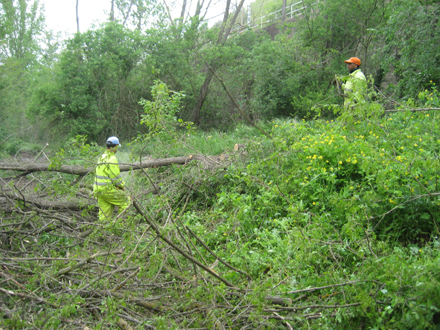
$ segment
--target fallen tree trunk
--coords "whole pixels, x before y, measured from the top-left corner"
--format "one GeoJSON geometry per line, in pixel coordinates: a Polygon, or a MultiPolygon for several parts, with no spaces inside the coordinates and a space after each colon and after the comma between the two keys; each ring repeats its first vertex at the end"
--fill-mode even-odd
{"type": "Polygon", "coordinates": [[[16,194],[9,192],[4,191],[0,192],[0,196],[6,197],[13,200],[18,200],[23,202],[26,207],[26,204],[31,204],[39,208],[44,209],[63,210],[67,209],[72,210],[80,210],[94,206],[94,204],[81,201],[81,202],[77,201],[69,202],[60,202],[52,201],[16,194]]]}
{"type": "MultiPolygon", "coordinates": [[[[4,164],[0,164],[0,170],[10,170],[30,173],[44,171],[51,171],[64,173],[83,176],[88,174],[94,171],[96,163],[86,169],[84,166],[66,165],[62,165],[58,167],[51,167],[51,164],[44,164],[26,163],[16,164],[18,163],[4,164]]],[[[201,160],[202,157],[190,155],[191,156],[175,157],[151,160],[145,160],[145,161],[128,164],[119,164],[120,170],[121,172],[146,168],[153,168],[178,164],[180,165],[185,164],[193,160],[201,160]]]]}

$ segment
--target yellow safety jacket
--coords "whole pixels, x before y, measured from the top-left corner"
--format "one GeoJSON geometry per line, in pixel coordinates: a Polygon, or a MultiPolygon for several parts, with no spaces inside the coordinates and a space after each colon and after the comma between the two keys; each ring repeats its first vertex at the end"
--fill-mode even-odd
{"type": "Polygon", "coordinates": [[[346,83],[341,85],[344,92],[347,96],[344,100],[344,105],[351,105],[362,102],[365,98],[367,90],[367,85],[366,78],[363,72],[359,68],[349,75],[346,83]]]}
{"type": "Polygon", "coordinates": [[[107,150],[100,158],[98,162],[99,163],[96,169],[96,174],[93,189],[94,192],[113,189],[117,187],[124,188],[125,185],[120,174],[120,170],[117,159],[113,152],[107,150]]]}

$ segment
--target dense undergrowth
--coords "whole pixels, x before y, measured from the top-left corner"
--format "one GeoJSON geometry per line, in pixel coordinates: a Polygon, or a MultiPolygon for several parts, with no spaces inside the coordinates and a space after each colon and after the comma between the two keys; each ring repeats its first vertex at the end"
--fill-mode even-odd
{"type": "MultiPolygon", "coordinates": [[[[311,121],[278,120],[264,126],[271,138],[263,137],[256,128],[242,127],[228,134],[218,132],[183,134],[179,140],[163,132],[144,144],[138,141],[120,150],[119,161],[128,163],[143,157],[151,159],[195,154],[216,155],[222,153],[223,157],[207,157],[208,161],[124,173],[124,179],[139,209],[131,207],[123,217],[114,222],[98,223],[93,210],[52,215],[18,201],[3,217],[1,228],[4,239],[1,247],[2,311],[9,310],[9,317],[1,320],[4,327],[13,329],[52,328],[72,329],[86,327],[101,329],[129,326],[140,328],[175,329],[276,329],[289,328],[312,329],[437,329],[440,325],[440,309],[439,170],[440,135],[437,112],[433,111],[403,111],[391,114],[349,121],[319,119],[311,121]],[[160,237],[165,237],[215,273],[216,277],[190,262],[160,237]],[[93,255],[92,259],[64,273],[66,267],[74,267],[93,255]],[[151,229],[151,223],[157,224],[160,236],[151,229]],[[235,143],[242,145],[237,152],[232,151],[235,143]],[[91,228],[89,236],[80,234],[91,228]]],[[[80,188],[70,185],[74,177],[64,174],[40,173],[35,191],[50,191],[51,196],[78,196],[80,188]]],[[[63,161],[90,166],[101,149],[79,138],[53,158],[54,163],[63,161]]],[[[93,174],[80,180],[82,189],[93,182],[93,174]]]]}
{"type": "MultiPolygon", "coordinates": [[[[241,164],[236,162],[224,170],[224,175],[198,185],[198,195],[192,200],[194,211],[184,213],[181,218],[220,255],[261,281],[253,290],[271,289],[285,297],[299,298],[288,293],[300,289],[349,282],[360,281],[348,288],[331,290],[305,299],[316,303],[343,304],[359,302],[360,306],[348,310],[340,310],[328,317],[305,326],[312,328],[390,328],[420,329],[433,328],[439,314],[440,298],[438,286],[440,277],[439,256],[439,206],[438,193],[439,165],[438,154],[440,138],[435,112],[402,112],[383,117],[378,121],[363,120],[349,124],[332,121],[295,122],[291,121],[274,122],[272,130],[273,140],[257,139],[248,145],[247,161],[241,164]],[[212,185],[216,185],[216,194],[210,193],[212,185]]],[[[225,276],[233,282],[239,280],[235,272],[225,276]]]]}

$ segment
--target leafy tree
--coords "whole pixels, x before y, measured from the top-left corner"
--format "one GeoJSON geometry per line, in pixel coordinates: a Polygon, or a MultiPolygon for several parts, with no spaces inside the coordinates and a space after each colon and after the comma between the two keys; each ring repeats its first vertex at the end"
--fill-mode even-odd
{"type": "Polygon", "coordinates": [[[201,22],[201,17],[197,15],[182,23],[174,22],[168,27],[160,29],[151,29],[147,31],[150,42],[147,44],[148,52],[151,56],[149,60],[154,64],[158,78],[167,84],[172,90],[185,91],[186,97],[182,108],[178,115],[182,119],[197,122],[204,127],[220,125],[219,118],[224,119],[224,112],[217,111],[225,102],[224,92],[221,91],[223,98],[220,103],[213,102],[212,96],[217,100],[216,95],[211,95],[210,91],[213,75],[208,66],[216,70],[222,66],[226,67],[233,66],[236,62],[234,57],[239,56],[239,47],[235,47],[235,41],[228,41],[227,36],[230,32],[230,24],[226,23],[222,26],[209,29],[201,22]],[[205,103],[208,98],[209,102],[205,103]]]}
{"type": "Polygon", "coordinates": [[[4,141],[2,147],[8,152],[13,153],[23,147],[19,145],[25,137],[29,137],[32,131],[29,123],[26,118],[26,112],[33,86],[33,76],[38,66],[38,59],[41,52],[40,40],[43,34],[44,18],[38,1],[16,0],[0,0],[0,115],[4,124],[0,126],[0,142],[4,141]]]}
{"type": "Polygon", "coordinates": [[[312,63],[314,51],[303,46],[300,39],[283,34],[279,34],[276,40],[265,39],[254,48],[249,61],[250,69],[254,74],[254,83],[253,87],[254,93],[251,103],[255,112],[266,118],[295,115],[301,117],[306,115],[311,106],[329,92],[328,84],[322,83],[322,77],[326,75],[326,69],[312,63]]]}
{"type": "Polygon", "coordinates": [[[41,14],[41,9],[39,6],[39,1],[21,0],[16,1],[12,0],[1,0],[0,3],[0,29],[2,37],[6,39],[1,45],[0,52],[3,58],[8,57],[24,60],[31,60],[31,57],[37,53],[39,49],[39,37],[42,33],[44,18],[41,14]]]}
{"type": "Polygon", "coordinates": [[[190,22],[183,26],[188,31],[181,37],[177,37],[179,34],[177,27],[165,27],[161,29],[151,29],[147,30],[148,39],[149,41],[146,45],[149,57],[145,59],[154,69],[154,76],[164,82],[172,89],[178,91],[185,91],[187,96],[182,104],[185,107],[179,112],[178,116],[189,117],[190,109],[193,105],[195,96],[198,92],[197,87],[201,82],[201,67],[203,64],[203,54],[199,50],[211,40],[208,34],[199,33],[197,30],[190,30],[190,22]]]}
{"type": "Polygon", "coordinates": [[[424,89],[429,85],[430,81],[440,83],[440,26],[438,18],[440,14],[440,3],[437,1],[407,1],[395,0],[390,3],[390,10],[392,13],[380,30],[384,45],[383,50],[378,54],[382,60],[382,66],[387,71],[392,70],[397,75],[398,79],[397,89],[399,96],[404,98],[415,97],[420,89],[424,89]]]}
{"type": "MultiPolygon", "coordinates": [[[[203,83],[200,88],[200,92],[193,110],[191,117],[191,121],[199,125],[201,111],[207,95],[208,93],[209,86],[213,77],[215,69],[217,71],[219,59],[213,58],[206,66],[211,66],[211,70],[207,70],[203,83]]],[[[219,48],[226,43],[228,37],[242,7],[245,0],[241,0],[237,7],[237,10],[229,18],[230,12],[230,0],[227,1],[222,24],[218,32],[218,35],[214,44],[214,50],[219,48]]]]}
{"type": "Polygon", "coordinates": [[[163,12],[164,12],[161,4],[154,0],[112,0],[112,10],[110,20],[113,21],[115,20],[119,22],[124,26],[132,26],[139,30],[144,29],[151,26],[153,21],[158,22],[164,19],[163,12]],[[118,10],[119,15],[114,15],[114,10],[115,6],[118,10]]]}
{"type": "Polygon", "coordinates": [[[355,55],[362,59],[362,71],[368,76],[375,75],[380,66],[380,58],[375,56],[378,47],[382,46],[377,37],[378,29],[387,19],[389,12],[389,1],[379,0],[355,1],[337,0],[320,2],[312,6],[312,1],[305,1],[306,7],[303,13],[303,19],[299,19],[296,24],[295,29],[301,36],[302,46],[309,50],[309,65],[316,68],[319,72],[316,77],[315,86],[319,89],[329,89],[331,81],[335,74],[347,74],[343,60],[355,55]]]}
{"type": "Polygon", "coordinates": [[[33,115],[37,118],[43,118],[52,125],[57,125],[55,131],[66,133],[71,136],[82,134],[88,135],[93,140],[110,134],[135,135],[138,128],[140,108],[138,101],[144,95],[151,84],[148,77],[152,72],[141,64],[141,60],[144,55],[145,40],[138,31],[131,31],[116,23],[108,23],[100,29],[79,34],[67,41],[66,47],[61,54],[60,59],[55,68],[56,72],[52,80],[47,82],[38,90],[32,111],[33,115]]]}

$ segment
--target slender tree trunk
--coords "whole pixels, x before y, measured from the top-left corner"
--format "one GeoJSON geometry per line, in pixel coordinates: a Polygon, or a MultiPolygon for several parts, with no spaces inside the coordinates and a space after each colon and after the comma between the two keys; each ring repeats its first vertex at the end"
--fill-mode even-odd
{"type": "Polygon", "coordinates": [[[183,0],[182,8],[179,21],[179,26],[181,26],[183,24],[184,20],[185,11],[186,11],[187,0],[183,0]]]}
{"type": "MultiPolygon", "coordinates": [[[[130,13],[135,0],[132,0],[130,3],[130,5],[126,15],[124,19],[123,26],[125,26],[125,25],[130,13]]],[[[139,26],[139,30],[140,28],[140,23],[138,24],[139,26]]]]}
{"type": "MultiPolygon", "coordinates": [[[[241,0],[233,17],[230,23],[228,25],[229,9],[231,0],[227,0],[226,8],[220,32],[216,43],[217,45],[226,42],[229,35],[232,27],[237,19],[238,16],[243,6],[244,0],[241,0]]],[[[196,125],[200,124],[200,115],[201,109],[208,93],[209,87],[211,81],[214,73],[210,70],[206,70],[208,71],[203,84],[201,85],[200,93],[195,106],[191,117],[191,121],[196,125]]],[[[213,64],[211,67],[212,71],[214,71],[219,67],[213,64]]]]}
{"type": "Polygon", "coordinates": [[[78,10],[79,4],[79,0],[76,0],[76,15],[77,29],[77,33],[80,33],[79,22],[79,15],[78,10]]]}
{"type": "Polygon", "coordinates": [[[167,4],[166,0],[163,0],[163,2],[165,6],[168,16],[169,19],[172,26],[175,27],[175,24],[172,17],[169,7],[167,4]]]}
{"type": "MultiPolygon", "coordinates": [[[[200,121],[200,112],[206,97],[208,93],[209,86],[213,76],[213,72],[209,71],[206,77],[204,82],[201,87],[199,96],[192,115],[191,120],[194,124],[199,125],[200,121]]],[[[212,70],[216,70],[215,66],[212,70]]]]}
{"type": "Polygon", "coordinates": [[[110,17],[110,21],[113,22],[114,22],[115,18],[114,17],[114,0],[112,0],[111,3],[110,17]]]}
{"type": "Polygon", "coordinates": [[[241,0],[231,21],[228,25],[223,36],[223,43],[226,42],[231,30],[237,19],[240,12],[241,12],[244,2],[244,0],[241,0]]]}

